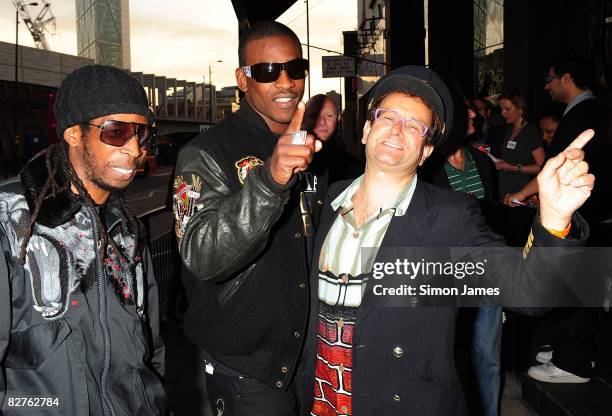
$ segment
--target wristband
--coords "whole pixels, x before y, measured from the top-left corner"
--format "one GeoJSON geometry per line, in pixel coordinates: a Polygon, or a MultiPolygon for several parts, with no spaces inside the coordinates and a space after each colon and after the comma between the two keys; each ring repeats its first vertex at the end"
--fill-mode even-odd
{"type": "Polygon", "coordinates": [[[517,172],[520,173],[521,173],[522,168],[522,164],[518,163],[520,164],[515,165],[517,166],[517,172]]]}
{"type": "Polygon", "coordinates": [[[560,231],[546,228],[547,231],[551,234],[555,236],[560,238],[564,238],[568,236],[571,228],[571,222],[566,228],[560,231]]]}

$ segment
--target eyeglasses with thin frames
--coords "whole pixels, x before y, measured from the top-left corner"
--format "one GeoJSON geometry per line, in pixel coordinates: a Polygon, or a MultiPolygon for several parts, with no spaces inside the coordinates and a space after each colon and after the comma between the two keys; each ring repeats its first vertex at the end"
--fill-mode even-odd
{"type": "Polygon", "coordinates": [[[545,77],[545,83],[547,84],[551,82],[551,81],[555,79],[560,78],[560,76],[556,74],[552,74],[551,76],[550,74],[545,77]]]}
{"type": "Polygon", "coordinates": [[[402,128],[403,132],[409,135],[414,136],[426,137],[429,131],[429,127],[414,118],[404,118],[400,117],[399,113],[394,110],[379,108],[374,111],[374,119],[380,121],[386,125],[391,127],[395,125],[399,122],[402,122],[402,128]]]}

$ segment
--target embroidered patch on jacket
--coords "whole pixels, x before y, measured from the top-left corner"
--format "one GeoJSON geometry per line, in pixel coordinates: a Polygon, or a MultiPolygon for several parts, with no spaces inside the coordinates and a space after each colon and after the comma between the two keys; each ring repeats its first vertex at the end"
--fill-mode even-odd
{"type": "Polygon", "coordinates": [[[246,156],[235,163],[236,168],[238,177],[241,184],[243,184],[247,176],[255,167],[260,166],[264,164],[264,162],[257,158],[253,156],[246,156]]]}
{"type": "Polygon", "coordinates": [[[183,176],[176,176],[174,183],[173,208],[176,221],[175,222],[175,230],[176,234],[179,239],[183,237],[184,232],[186,225],[191,217],[196,211],[196,200],[200,197],[201,185],[201,179],[195,175],[192,175],[191,179],[191,183],[186,182],[183,176]]]}
{"type": "Polygon", "coordinates": [[[34,233],[27,245],[27,260],[24,268],[29,276],[34,310],[40,312],[44,320],[52,320],[62,317],[67,311],[70,305],[70,296],[77,288],[92,266],[95,259],[94,241],[93,237],[91,219],[81,211],[76,214],[68,223],[55,228],[49,228],[39,224],[35,224],[34,233]]]}

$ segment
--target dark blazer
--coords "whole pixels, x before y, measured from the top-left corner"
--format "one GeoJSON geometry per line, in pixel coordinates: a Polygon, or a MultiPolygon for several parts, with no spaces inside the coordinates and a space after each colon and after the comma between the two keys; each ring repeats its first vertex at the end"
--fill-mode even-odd
{"type": "Polygon", "coordinates": [[[608,124],[608,119],[605,108],[599,99],[588,99],[579,103],[570,109],[565,116],[562,117],[556,130],[550,146],[546,151],[547,158],[553,157],[562,151],[583,131],[590,128],[595,129],[596,133],[596,137],[589,142],[584,148],[587,159],[598,149],[602,142],[607,140],[606,136],[608,124]]]}
{"type": "Polygon", "coordinates": [[[609,115],[599,99],[589,99],[579,103],[568,111],[562,118],[554,135],[550,146],[546,151],[547,158],[553,157],[562,151],[583,131],[590,128],[595,130],[596,136],[584,147],[585,155],[585,160],[589,165],[589,171],[596,176],[595,186],[590,197],[581,208],[580,212],[589,223],[590,227],[595,227],[599,221],[609,218],[612,214],[612,210],[608,201],[612,188],[612,171],[610,167],[610,156],[612,151],[611,140],[608,134],[609,115]]]}
{"type": "MultiPolygon", "coordinates": [[[[392,415],[436,416],[463,415],[467,412],[460,383],[456,372],[453,352],[457,306],[439,306],[419,307],[415,298],[416,306],[389,307],[382,304],[381,297],[372,294],[370,277],[358,314],[353,337],[352,402],[353,416],[392,415]]],[[[489,247],[502,246],[502,238],[491,231],[483,219],[475,198],[459,192],[451,192],[419,181],[406,215],[393,217],[380,248],[397,247],[489,247]]],[[[549,294],[551,280],[559,277],[550,275],[552,268],[539,251],[523,260],[519,254],[497,262],[504,267],[494,268],[490,274],[496,287],[500,287],[502,293],[518,295],[527,302],[535,302],[549,294]],[[523,285],[518,284],[519,280],[529,282],[523,285]]],[[[308,333],[301,363],[296,376],[296,385],[301,402],[301,415],[310,415],[314,395],[314,374],[317,346],[318,312],[318,265],[315,261],[311,277],[311,303],[308,333]]],[[[537,221],[533,224],[534,245],[548,246],[569,245],[583,245],[589,227],[576,215],[572,230],[577,233],[577,239],[559,239],[546,232],[537,221]]],[[[322,245],[338,212],[332,211],[330,202],[349,185],[349,180],[332,185],[323,213],[315,247],[314,259],[318,259],[322,245]]]]}

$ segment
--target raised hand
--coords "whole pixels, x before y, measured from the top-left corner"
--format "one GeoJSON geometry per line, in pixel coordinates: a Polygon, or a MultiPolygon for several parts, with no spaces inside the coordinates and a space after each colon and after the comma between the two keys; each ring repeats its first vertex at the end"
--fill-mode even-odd
{"type": "Polygon", "coordinates": [[[271,156],[268,167],[273,178],[276,182],[283,185],[288,183],[295,173],[306,170],[311,162],[315,152],[319,150],[322,146],[321,142],[309,134],[307,137],[305,145],[295,145],[291,144],[291,134],[300,130],[304,113],[305,105],[301,101],[297,107],[294,115],[283,135],[279,138],[271,156]]]}
{"type": "Polygon", "coordinates": [[[588,199],[594,186],[595,179],[594,175],[588,173],[589,166],[584,160],[584,154],[583,147],[591,140],[595,133],[591,128],[580,134],[565,150],[547,161],[542,170],[537,177],[540,202],[540,218],[543,226],[549,229],[558,230],[563,230],[570,224],[573,213],[588,199]]]}

